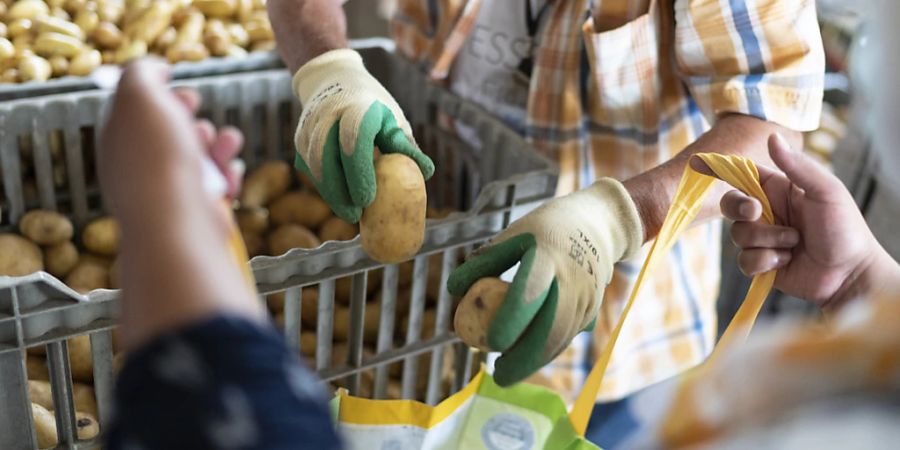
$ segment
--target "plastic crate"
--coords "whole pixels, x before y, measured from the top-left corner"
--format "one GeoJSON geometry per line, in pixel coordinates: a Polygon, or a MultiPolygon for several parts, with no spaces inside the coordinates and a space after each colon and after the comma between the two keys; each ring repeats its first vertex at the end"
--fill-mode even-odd
{"type": "MultiPolygon", "coordinates": [[[[255,257],[251,262],[262,301],[284,295],[284,330],[288,343],[299,348],[302,331],[315,331],[317,341],[313,364],[323,380],[338,383],[356,394],[384,398],[389,395],[435,403],[466,384],[474,368],[472,353],[449,332],[454,301],[443,288],[434,299],[425,299],[430,277],[442,287],[461,255],[504,228],[516,207],[528,207],[553,195],[558,171],[552,162],[538,154],[523,138],[481,109],[428,82],[413,65],[383,48],[361,49],[368,68],[393,93],[413,125],[420,145],[436,161],[437,173],[428,183],[430,206],[451,206],[461,210],[445,219],[428,222],[424,247],[410,264],[383,266],[366,257],[358,241],[328,242],[313,250],[296,249],[277,257],[255,257]],[[335,292],[349,288],[347,338],[341,358],[333,360],[336,303],[335,292]],[[365,311],[375,296],[381,297],[376,341],[366,347],[365,311]],[[478,151],[438,124],[449,120],[473,130],[484,151],[478,151]],[[317,289],[315,327],[308,327],[301,316],[303,290],[317,289]],[[406,313],[398,316],[398,279],[411,277],[406,313]],[[368,277],[382,277],[379,290],[368,293],[368,277]],[[433,302],[434,319],[425,316],[426,302],[433,302]],[[399,366],[400,386],[389,381],[399,366]],[[397,334],[397,323],[407,323],[406,329],[397,334]]],[[[0,278],[0,449],[35,449],[25,358],[29,348],[44,346],[54,399],[60,449],[97,448],[99,441],[76,441],[71,372],[66,339],[86,335],[90,337],[93,380],[101,428],[109,423],[113,376],[113,337],[119,292],[102,290],[81,296],[47,273],[37,273],[24,277],[0,278]]],[[[13,101],[0,105],[0,161],[2,165],[1,230],[10,230],[26,210],[36,208],[56,210],[70,216],[78,229],[105,210],[93,176],[94,145],[99,133],[95,130],[101,110],[111,94],[107,91],[85,91],[13,101]],[[39,181],[31,198],[26,198],[24,174],[30,170],[39,181]],[[53,180],[54,167],[64,165],[64,181],[53,180]],[[23,155],[22,142],[29,141],[31,149],[23,155]]],[[[202,114],[218,125],[233,124],[247,135],[242,157],[250,168],[270,159],[292,159],[293,131],[301,109],[291,94],[289,74],[281,69],[202,78],[173,83],[198,89],[203,98],[202,114]]]]}

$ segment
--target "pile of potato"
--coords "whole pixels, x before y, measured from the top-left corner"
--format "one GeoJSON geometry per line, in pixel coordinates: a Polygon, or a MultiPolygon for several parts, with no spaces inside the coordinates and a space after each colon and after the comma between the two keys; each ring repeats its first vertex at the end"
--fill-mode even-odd
{"type": "Polygon", "coordinates": [[[183,61],[197,61],[210,57],[238,57],[246,55],[248,51],[267,51],[274,48],[274,38],[265,7],[265,0],[3,0],[0,6],[0,82],[9,83],[40,81],[63,76],[86,76],[102,64],[120,64],[147,54],[160,55],[172,63],[183,61]]]}
{"type": "MultiPolygon", "coordinates": [[[[335,300],[333,318],[332,364],[339,365],[347,358],[347,341],[350,335],[350,302],[352,282],[350,277],[335,280],[335,300]]],[[[366,355],[374,355],[380,328],[382,270],[373,270],[367,278],[367,298],[364,318],[363,339],[366,355]]],[[[308,360],[310,365],[314,366],[316,346],[316,329],[318,321],[318,290],[315,286],[302,289],[301,308],[301,331],[300,344],[301,352],[308,360]]],[[[414,264],[410,261],[400,264],[397,297],[395,303],[395,319],[394,334],[395,346],[402,346],[405,341],[409,322],[414,264]]],[[[420,339],[425,340],[434,337],[438,297],[443,287],[440,282],[441,268],[443,255],[439,253],[429,257],[424,309],[420,339]]],[[[266,297],[269,309],[279,327],[284,327],[284,293],[275,293],[266,297]]],[[[423,376],[429,372],[430,353],[419,357],[419,393],[424,395],[427,379],[423,376]]],[[[390,366],[392,393],[399,393],[402,363],[395,363],[390,366]]],[[[370,396],[373,380],[369,377],[364,380],[361,396],[370,396]]],[[[452,364],[445,363],[444,378],[451,377],[452,364]]]]}
{"type": "MultiPolygon", "coordinates": [[[[73,397],[76,414],[76,422],[77,436],[79,440],[88,440],[97,436],[100,430],[95,393],[93,386],[93,372],[89,337],[85,335],[68,339],[68,350],[72,379],[73,397]]],[[[32,413],[39,449],[54,448],[58,443],[57,430],[54,412],[54,405],[45,353],[45,346],[29,348],[26,360],[29,396],[32,403],[32,413]]],[[[114,359],[114,363],[121,362],[121,353],[114,359]]],[[[116,338],[113,345],[117,344],[116,338]]]]}
{"type": "Polygon", "coordinates": [[[115,258],[119,249],[120,233],[118,223],[110,217],[103,217],[90,222],[83,230],[81,236],[81,251],[74,241],[74,226],[67,217],[57,212],[42,210],[33,210],[26,213],[17,224],[20,234],[10,233],[0,233],[0,275],[21,276],[43,270],[55,276],[80,293],[86,293],[96,289],[116,287],[115,276],[116,269],[115,258]]]}

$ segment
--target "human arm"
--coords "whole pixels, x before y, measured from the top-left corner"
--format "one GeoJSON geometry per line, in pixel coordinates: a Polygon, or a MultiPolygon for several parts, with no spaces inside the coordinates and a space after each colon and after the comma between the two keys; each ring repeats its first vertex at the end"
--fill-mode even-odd
{"type": "Polygon", "coordinates": [[[122,229],[122,258],[124,294],[121,317],[123,337],[127,347],[133,348],[157,335],[197,320],[224,313],[243,316],[255,321],[263,321],[264,313],[244,279],[240,267],[226,246],[232,224],[220,201],[203,190],[199,175],[207,151],[223,169],[240,148],[241,135],[234,130],[224,130],[216,134],[209,125],[195,126],[190,109],[198,106],[198,102],[168,93],[166,71],[155,63],[139,62],[124,72],[113,100],[110,114],[101,139],[98,169],[102,188],[122,229]]]}
{"type": "Polygon", "coordinates": [[[383,153],[400,153],[414,160],[427,180],[434,172],[433,162],[417,147],[411,127],[402,110],[389,92],[367,70],[360,54],[346,47],[346,21],[341,6],[343,2],[335,0],[283,0],[268,3],[268,8],[279,50],[285,63],[294,75],[292,87],[303,108],[295,134],[296,166],[310,180],[337,216],[351,223],[359,222],[362,212],[375,198],[376,186],[373,159],[376,145],[383,153]]]}
{"type": "MultiPolygon", "coordinates": [[[[495,350],[506,353],[498,360],[496,373],[517,372],[516,380],[540,363],[523,356],[520,365],[509,360],[520,355],[554,356],[552,349],[562,349],[581,328],[575,326],[562,333],[556,317],[563,314],[585,319],[575,323],[589,325],[597,313],[616,263],[636,253],[636,249],[655,236],[669,208],[678,183],[691,154],[698,152],[716,152],[766,160],[764,144],[769,134],[780,130],[799,143],[799,131],[816,127],[822,99],[822,47],[812,2],[780,2],[748,1],[743,3],[769,6],[758,10],[758,20],[750,22],[714,0],[687,1],[659,2],[660,11],[650,11],[653,20],[674,21],[659,25],[663,31],[657,38],[660,55],[672,55],[657,62],[675,64],[681,79],[665,89],[685,89],[683,103],[690,125],[666,125],[675,109],[664,100],[669,96],[651,88],[643,102],[661,108],[657,132],[662,139],[676,133],[691,133],[691,128],[708,122],[712,128],[670,160],[621,184],[606,178],[585,190],[554,200],[516,222],[490,242],[488,246],[450,276],[450,292],[461,295],[480,277],[496,276],[518,262],[522,262],[507,295],[486,333],[489,343],[508,344],[520,336],[522,340],[507,348],[499,344],[495,350]],[[538,343],[529,350],[521,348],[527,337],[538,343]],[[530,264],[525,264],[533,255],[550,255],[530,264]],[[741,46],[735,42],[752,40],[757,44],[741,46]],[[771,50],[764,55],[757,51],[761,45],[771,50]],[[540,328],[546,340],[533,337],[540,328]],[[505,243],[520,242],[518,248],[505,243]]],[[[700,219],[718,216],[715,197],[708,202],[700,219]]],[[[672,81],[658,78],[647,84],[658,88],[672,81]]],[[[660,68],[662,78],[668,68],[660,68]]]]}
{"type": "MultiPolygon", "coordinates": [[[[766,164],[770,162],[766,147],[767,138],[775,132],[787,136],[792,145],[802,146],[802,135],[777,124],[742,114],[729,114],[719,119],[713,127],[699,139],[668,161],[655,168],[640,174],[623,182],[640,214],[643,226],[645,242],[654,239],[666,215],[686,165],[695,153],[716,153],[743,156],[761,164],[766,164]]],[[[719,217],[719,199],[728,190],[726,186],[717,184],[706,200],[697,218],[697,222],[719,217]]]]}
{"type": "Polygon", "coordinates": [[[284,63],[292,73],[296,73],[298,69],[311,59],[332,50],[347,48],[347,32],[346,17],[342,6],[345,0],[271,0],[267,2],[269,16],[275,35],[278,51],[284,63]]]}
{"type": "Polygon", "coordinates": [[[291,448],[338,449],[339,441],[330,422],[325,395],[314,376],[306,370],[267,321],[264,309],[253,293],[227,244],[233,226],[229,208],[203,189],[203,158],[210,157],[227,178],[231,197],[237,192],[238,178],[229,163],[241,147],[241,135],[234,129],[215,130],[209,122],[192,120],[200,98],[189,91],[169,92],[165,66],[140,60],[125,69],[100,141],[99,170],[102,190],[122,228],[121,256],[123,280],[120,327],[127,357],[116,384],[115,403],[116,419],[105,432],[109,448],[137,447],[150,449],[238,447],[252,449],[291,448]]]}

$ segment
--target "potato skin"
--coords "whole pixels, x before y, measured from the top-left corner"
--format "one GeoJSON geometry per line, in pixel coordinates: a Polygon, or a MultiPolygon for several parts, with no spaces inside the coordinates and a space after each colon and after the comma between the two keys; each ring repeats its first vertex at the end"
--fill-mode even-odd
{"type": "Polygon", "coordinates": [[[310,229],[316,229],[331,216],[331,212],[330,208],[322,199],[315,195],[307,192],[299,191],[295,192],[290,192],[280,197],[271,204],[269,209],[271,221],[276,225],[283,225],[292,223],[301,225],[310,229]]]}
{"type": "Polygon", "coordinates": [[[348,241],[354,239],[358,234],[357,227],[348,223],[337,217],[333,216],[326,220],[320,227],[319,236],[323,242],[332,241],[348,241]]]}
{"type": "Polygon", "coordinates": [[[109,264],[105,263],[102,259],[94,257],[90,255],[82,255],[77,264],[66,277],[64,281],[69,287],[78,292],[83,294],[98,289],[105,289],[110,286],[109,273],[109,264]]]}
{"type": "MultiPolygon", "coordinates": [[[[94,390],[91,386],[80,383],[73,383],[73,395],[76,411],[78,411],[96,416],[97,412],[97,408],[94,390]]],[[[51,387],[48,381],[42,380],[29,380],[28,383],[29,394],[31,401],[49,410],[55,410],[53,400],[51,387]]]]}
{"type": "Polygon", "coordinates": [[[99,435],[99,424],[95,416],[88,413],[77,411],[76,414],[76,422],[77,436],[79,440],[89,440],[99,435]]]}
{"type": "Polygon", "coordinates": [[[268,244],[270,252],[273,256],[279,256],[294,248],[304,248],[308,249],[318,247],[321,243],[316,235],[308,229],[298,224],[287,224],[278,228],[268,236],[268,244]]]}
{"type": "Polygon", "coordinates": [[[87,225],[83,232],[82,239],[85,248],[94,253],[106,256],[113,256],[118,253],[121,237],[121,232],[118,222],[113,217],[104,217],[95,220],[87,225]]]}
{"type": "Polygon", "coordinates": [[[32,403],[32,416],[37,442],[38,448],[42,449],[55,447],[58,443],[57,430],[55,418],[51,412],[42,406],[32,403]]]}
{"type": "Polygon", "coordinates": [[[396,263],[412,258],[421,247],[424,241],[427,199],[424,179],[418,166],[407,156],[396,154],[387,154],[378,158],[375,162],[376,183],[377,187],[376,197],[370,206],[364,209],[360,223],[360,232],[362,239],[362,246],[369,256],[382,263],[396,263]]]}
{"type": "Polygon", "coordinates": [[[253,171],[245,178],[240,195],[240,202],[243,207],[262,207],[266,206],[273,200],[285,193],[290,185],[292,169],[286,162],[280,161],[271,161],[263,164],[253,171]]]}
{"type": "Polygon", "coordinates": [[[509,284],[497,278],[491,278],[479,279],[467,292],[459,304],[454,317],[454,327],[457,334],[463,342],[470,346],[486,352],[492,350],[487,343],[487,332],[491,322],[504,299],[509,288],[509,284]]]}
{"type": "Polygon", "coordinates": [[[59,278],[67,276],[74,268],[77,264],[79,259],[79,254],[75,245],[71,241],[66,241],[47,248],[44,254],[44,266],[49,273],[59,278]]]}
{"type": "Polygon", "coordinates": [[[19,227],[21,234],[39,245],[46,246],[53,246],[71,240],[74,234],[74,228],[72,222],[65,216],[59,213],[53,211],[39,210],[34,210],[26,213],[19,222],[19,227]]]}
{"type": "Polygon", "coordinates": [[[20,236],[8,233],[0,234],[0,275],[9,276],[24,276],[44,269],[42,253],[39,247],[32,242],[20,236]]]}

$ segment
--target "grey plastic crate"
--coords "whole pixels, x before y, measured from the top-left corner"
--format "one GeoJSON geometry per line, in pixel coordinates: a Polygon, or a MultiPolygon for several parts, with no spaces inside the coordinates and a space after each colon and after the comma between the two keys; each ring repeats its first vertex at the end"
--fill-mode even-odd
{"type": "MultiPolygon", "coordinates": [[[[436,403],[465,384],[478,363],[449,330],[454,302],[444,288],[432,299],[425,295],[430,275],[442,286],[461,256],[502,229],[517,206],[526,207],[550,197],[555,190],[557,169],[552,162],[538,154],[523,138],[478,107],[428,82],[412,64],[381,47],[360,50],[370,71],[390,89],[412,122],[420,146],[434,158],[438,170],[428,185],[430,206],[452,206],[462,211],[440,221],[429,221],[423,250],[410,264],[383,266],[366,257],[357,239],[346,242],[328,242],[313,250],[296,249],[278,257],[255,257],[251,262],[262,301],[284,294],[284,332],[288,343],[298,348],[302,332],[316,332],[314,365],[322,379],[347,387],[352,393],[380,398],[390,395],[436,403]],[[332,359],[335,328],[336,288],[345,288],[350,286],[346,349],[337,361],[332,359]],[[438,124],[450,118],[474,130],[484,151],[475,149],[438,124]],[[366,309],[380,296],[380,315],[375,342],[364,339],[366,309]],[[303,290],[317,289],[314,328],[301,318],[303,290]],[[403,303],[409,313],[398,315],[398,279],[410,274],[412,280],[403,303]],[[367,279],[373,275],[383,278],[378,291],[368,292],[367,279]],[[429,301],[436,312],[432,324],[424,312],[429,301]],[[400,366],[400,387],[390,381],[400,366]]],[[[24,277],[0,277],[0,449],[35,449],[24,359],[29,348],[45,345],[61,448],[96,448],[100,443],[75,440],[72,385],[65,339],[87,334],[91,339],[94,384],[101,428],[109,421],[113,376],[113,336],[119,295],[117,291],[96,291],[81,296],[50,275],[39,273],[24,277]]],[[[105,211],[93,175],[97,120],[110,92],[87,91],[7,102],[0,106],[0,157],[2,186],[0,231],[11,229],[25,211],[34,208],[57,210],[70,216],[78,228],[105,211]],[[25,174],[39,180],[29,197],[25,174]],[[59,184],[52,176],[61,163],[65,176],[59,184]],[[31,148],[23,154],[25,140],[31,148]]],[[[292,135],[301,108],[292,98],[289,74],[281,69],[181,81],[174,84],[196,88],[204,98],[202,114],[218,125],[235,124],[247,135],[242,157],[251,168],[266,160],[293,158],[292,135]]]]}
{"type": "MultiPolygon", "coordinates": [[[[215,57],[196,62],[180,62],[172,66],[172,78],[177,79],[183,79],[214,75],[267,69],[281,67],[282,63],[275,51],[250,52],[247,56],[235,58],[219,58],[215,57]]],[[[35,97],[39,96],[97,89],[90,77],[67,76],[44,81],[34,81],[22,83],[14,83],[0,84],[0,101],[35,97]]]]}

